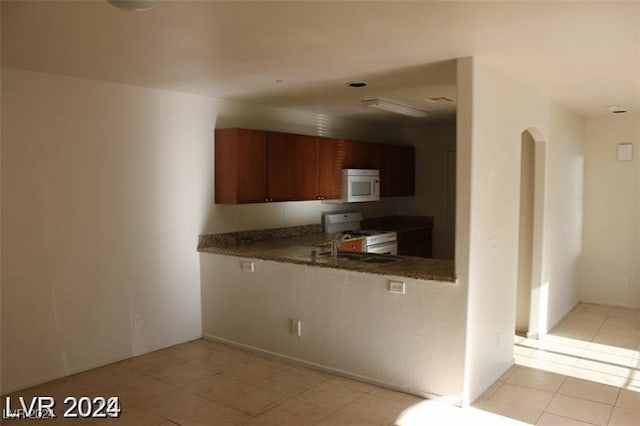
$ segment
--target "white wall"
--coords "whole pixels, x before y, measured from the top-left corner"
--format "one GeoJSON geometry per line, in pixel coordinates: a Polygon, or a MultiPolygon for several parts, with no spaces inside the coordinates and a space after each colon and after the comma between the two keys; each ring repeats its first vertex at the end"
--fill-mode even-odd
{"type": "Polygon", "coordinates": [[[204,222],[212,188],[211,138],[216,110],[215,102],[205,98],[14,70],[3,68],[2,79],[2,328],[2,393],[201,336],[200,293],[198,259],[195,247],[204,222]],[[136,314],[141,318],[141,328],[133,328],[136,314]]]}
{"type": "Polygon", "coordinates": [[[615,116],[610,118],[592,119],[587,120],[585,170],[584,235],[582,273],[580,293],[582,301],[640,308],[640,218],[640,170],[638,158],[640,143],[640,121],[638,116],[615,116]],[[634,147],[634,157],[632,161],[624,162],[617,161],[616,149],[619,143],[632,143],[634,147]],[[627,278],[629,283],[628,287],[621,287],[623,277],[627,278]]]}
{"type": "MultiPolygon", "coordinates": [[[[316,202],[279,203],[233,206],[213,204],[213,132],[215,127],[240,126],[376,141],[398,140],[395,126],[376,126],[283,109],[255,106],[171,92],[2,68],[2,289],[1,293],[2,369],[1,393],[197,337],[201,335],[199,266],[196,248],[199,234],[320,223],[320,211],[346,208],[316,202]],[[133,329],[134,315],[141,315],[142,328],[133,329]]],[[[361,207],[366,216],[401,213],[402,200],[392,199],[361,207]]]]}
{"type": "Polygon", "coordinates": [[[545,324],[541,324],[541,330],[537,330],[541,335],[553,328],[579,300],[580,272],[580,260],[582,256],[584,183],[585,175],[584,167],[585,151],[585,120],[561,107],[552,103],[548,109],[549,120],[548,141],[546,145],[546,164],[544,212],[542,260],[542,285],[548,289],[548,307],[545,324]]]}
{"type": "Polygon", "coordinates": [[[288,357],[345,374],[414,393],[446,396],[457,402],[462,395],[465,293],[461,288],[451,283],[426,281],[402,278],[406,285],[406,295],[388,293],[388,277],[380,275],[259,260],[255,260],[255,273],[241,270],[241,258],[201,253],[203,317],[203,334],[208,337],[219,338],[288,357]],[[302,334],[299,338],[290,332],[290,319],[302,321],[302,334]]]}
{"type": "MultiPolygon", "coordinates": [[[[470,126],[470,142],[466,142],[463,135],[459,136],[458,149],[470,151],[469,251],[467,330],[465,386],[468,398],[472,401],[513,363],[512,337],[515,327],[519,214],[519,194],[521,133],[531,127],[538,129],[547,139],[547,177],[543,254],[543,283],[548,283],[549,309],[546,316],[550,323],[570,310],[576,300],[576,263],[566,259],[575,260],[575,248],[580,246],[581,231],[574,222],[581,222],[581,197],[582,179],[581,147],[583,131],[580,120],[552,103],[533,88],[493,68],[479,58],[461,60],[462,75],[471,74],[469,82],[459,82],[459,93],[469,92],[470,100],[459,95],[460,103],[471,102],[470,117],[458,115],[458,119],[470,126]],[[557,233],[561,233],[566,241],[558,242],[557,233]],[[551,249],[550,242],[556,242],[560,245],[551,249]],[[551,262],[553,257],[563,260],[551,262]]],[[[459,209],[463,208],[458,195],[459,209]]]]}

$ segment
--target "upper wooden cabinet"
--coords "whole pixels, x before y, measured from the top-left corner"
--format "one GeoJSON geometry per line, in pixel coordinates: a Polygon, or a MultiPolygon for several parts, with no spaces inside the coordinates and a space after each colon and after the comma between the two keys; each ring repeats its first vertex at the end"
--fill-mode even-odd
{"type": "Polygon", "coordinates": [[[294,151],[292,148],[296,142],[296,135],[283,133],[267,132],[267,142],[266,189],[266,201],[290,201],[296,199],[294,196],[294,151]]]}
{"type": "Polygon", "coordinates": [[[342,173],[344,156],[340,153],[344,152],[347,142],[321,137],[294,135],[293,151],[294,155],[294,199],[299,200],[327,200],[340,198],[342,173]]]}
{"type": "Polygon", "coordinates": [[[230,204],[263,202],[267,199],[265,180],[267,151],[266,146],[266,133],[258,130],[240,129],[223,129],[215,131],[215,203],[230,204]]]}
{"type": "Polygon", "coordinates": [[[223,129],[215,131],[215,197],[216,203],[227,204],[250,203],[257,203],[275,201],[290,201],[294,199],[293,192],[293,153],[289,147],[291,143],[287,134],[282,134],[246,129],[223,129]]]}
{"type": "Polygon", "coordinates": [[[318,158],[318,137],[299,135],[292,135],[292,150],[294,159],[293,174],[293,186],[294,198],[297,200],[314,200],[319,199],[318,158]]]}
{"type": "Polygon", "coordinates": [[[215,203],[230,204],[302,200],[328,200],[340,198],[342,173],[343,168],[373,168],[381,170],[381,197],[414,195],[414,182],[415,156],[413,147],[398,146],[283,133],[244,129],[217,129],[215,133],[215,203]]]}
{"type": "Polygon", "coordinates": [[[339,199],[341,195],[341,189],[342,171],[344,164],[344,153],[346,149],[347,142],[328,138],[318,138],[318,194],[321,199],[339,199]]]}

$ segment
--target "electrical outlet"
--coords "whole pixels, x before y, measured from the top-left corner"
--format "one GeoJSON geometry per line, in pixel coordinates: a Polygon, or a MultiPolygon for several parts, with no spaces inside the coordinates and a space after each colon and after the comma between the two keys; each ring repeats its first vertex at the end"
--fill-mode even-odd
{"type": "Polygon", "coordinates": [[[629,286],[629,279],[626,277],[622,277],[620,282],[620,286],[624,288],[630,287],[629,286]]]}
{"type": "Polygon", "coordinates": [[[396,281],[389,281],[389,292],[399,294],[405,294],[405,284],[404,282],[396,281]]]}
{"type": "Polygon", "coordinates": [[[242,261],[241,264],[241,269],[244,271],[250,272],[254,272],[255,269],[254,262],[248,261],[242,261]]]}
{"type": "Polygon", "coordinates": [[[503,343],[503,334],[502,332],[498,332],[496,336],[496,348],[498,348],[502,347],[503,343]]]}

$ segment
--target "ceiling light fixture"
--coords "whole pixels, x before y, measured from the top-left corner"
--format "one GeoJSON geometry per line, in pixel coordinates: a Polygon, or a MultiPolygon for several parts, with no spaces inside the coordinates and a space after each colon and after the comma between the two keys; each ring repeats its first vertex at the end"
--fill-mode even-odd
{"type": "Polygon", "coordinates": [[[607,110],[608,109],[610,113],[615,114],[623,114],[627,113],[627,110],[623,107],[616,105],[610,105],[612,106],[607,106],[607,110]]]}
{"type": "Polygon", "coordinates": [[[372,99],[368,100],[363,100],[362,103],[368,107],[384,111],[408,116],[418,118],[424,118],[428,116],[428,113],[425,111],[403,105],[398,104],[390,102],[385,100],[379,99],[372,99]]]}
{"type": "Polygon", "coordinates": [[[452,102],[456,101],[454,100],[456,99],[451,97],[445,96],[440,96],[438,97],[432,97],[424,99],[426,102],[433,103],[452,102]]]}
{"type": "Polygon", "coordinates": [[[122,10],[129,12],[140,12],[149,10],[155,6],[157,0],[107,0],[107,2],[116,7],[122,10]]]}

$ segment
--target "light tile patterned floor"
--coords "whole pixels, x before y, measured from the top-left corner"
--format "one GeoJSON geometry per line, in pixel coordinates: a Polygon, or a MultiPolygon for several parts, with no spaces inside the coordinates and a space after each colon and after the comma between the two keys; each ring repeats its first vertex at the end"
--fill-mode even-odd
{"type": "Polygon", "coordinates": [[[118,419],[94,420],[64,419],[60,416],[54,420],[12,420],[5,423],[19,425],[38,424],[199,425],[306,425],[337,426],[396,425],[407,426],[430,425],[544,425],[640,425],[640,377],[639,370],[640,312],[582,303],[551,333],[541,341],[515,337],[516,365],[501,377],[469,408],[461,409],[264,357],[217,343],[199,340],[172,347],[34,387],[14,394],[28,397],[36,395],[52,396],[58,401],[69,395],[118,396],[122,403],[122,417],[118,419]]]}
{"type": "Polygon", "coordinates": [[[545,426],[600,425],[640,425],[640,310],[625,309],[593,304],[581,304],[541,341],[515,336],[516,364],[495,383],[474,403],[474,407],[533,424],[545,426]]]}

